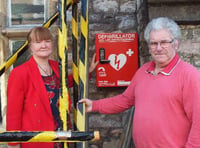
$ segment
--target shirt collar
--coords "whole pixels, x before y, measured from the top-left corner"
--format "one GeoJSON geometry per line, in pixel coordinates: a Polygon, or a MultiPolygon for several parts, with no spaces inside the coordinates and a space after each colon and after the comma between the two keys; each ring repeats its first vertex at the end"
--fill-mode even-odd
{"type": "MultiPolygon", "coordinates": [[[[160,72],[158,73],[162,73],[164,75],[170,75],[175,68],[178,63],[179,63],[180,59],[177,53],[176,54],[175,56],[170,63],[160,72]]],[[[155,63],[153,60],[150,65],[146,71],[147,73],[151,73],[154,74],[155,63]]]]}

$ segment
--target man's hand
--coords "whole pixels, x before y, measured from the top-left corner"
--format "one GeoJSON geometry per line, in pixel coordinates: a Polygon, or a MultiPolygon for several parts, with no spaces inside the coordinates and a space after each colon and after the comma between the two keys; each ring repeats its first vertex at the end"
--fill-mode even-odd
{"type": "Polygon", "coordinates": [[[92,110],[92,101],[86,98],[82,99],[77,103],[85,103],[86,107],[86,112],[91,112],[92,110]]]}

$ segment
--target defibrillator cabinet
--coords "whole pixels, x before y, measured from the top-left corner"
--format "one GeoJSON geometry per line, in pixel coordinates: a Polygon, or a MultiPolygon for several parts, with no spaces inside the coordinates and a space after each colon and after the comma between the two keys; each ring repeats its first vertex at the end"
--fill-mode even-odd
{"type": "Polygon", "coordinates": [[[97,87],[118,87],[127,86],[129,85],[132,78],[138,68],[138,42],[137,33],[97,33],[99,34],[95,34],[96,54],[96,58],[99,62],[96,69],[96,83],[97,87]]]}

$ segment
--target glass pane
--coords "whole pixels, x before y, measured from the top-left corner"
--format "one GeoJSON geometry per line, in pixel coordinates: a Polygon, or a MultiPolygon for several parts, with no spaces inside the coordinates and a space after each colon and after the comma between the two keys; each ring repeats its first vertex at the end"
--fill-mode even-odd
{"type": "Polygon", "coordinates": [[[10,4],[9,2],[10,8],[10,25],[8,26],[23,25],[38,25],[43,24],[45,19],[45,0],[10,0],[10,4]]]}
{"type": "MultiPolygon", "coordinates": [[[[26,61],[27,61],[30,56],[30,54],[28,50],[26,50],[15,62],[13,65],[13,67],[15,67],[19,65],[20,65],[26,61]]],[[[19,40],[21,41],[17,40],[19,41],[11,41],[11,51],[12,55],[23,45],[25,41],[19,40]]]]}

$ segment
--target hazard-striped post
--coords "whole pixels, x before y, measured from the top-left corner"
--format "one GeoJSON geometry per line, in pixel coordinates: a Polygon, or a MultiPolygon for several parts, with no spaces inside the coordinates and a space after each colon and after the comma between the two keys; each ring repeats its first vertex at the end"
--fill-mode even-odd
{"type": "MultiPolygon", "coordinates": [[[[78,40],[79,36],[78,23],[78,7],[77,3],[74,3],[72,6],[72,54],[73,62],[72,66],[73,76],[73,95],[74,111],[74,130],[77,131],[77,106],[79,95],[79,80],[78,61],[78,40]]],[[[74,143],[74,148],[77,148],[77,143],[74,143]]]]}
{"type": "MultiPolygon", "coordinates": [[[[80,24],[81,36],[80,41],[79,60],[79,66],[78,64],[79,72],[79,96],[78,100],[79,99],[87,97],[88,93],[87,82],[88,84],[88,0],[81,0],[81,9],[80,24]]],[[[86,131],[86,120],[87,122],[85,111],[85,105],[81,103],[80,102],[77,106],[77,116],[76,120],[77,124],[77,130],[80,131],[86,131]]],[[[86,143],[84,142],[80,143],[75,143],[77,144],[77,148],[84,148],[86,147],[86,143]]]]}
{"type": "Polygon", "coordinates": [[[98,131],[90,132],[81,132],[63,131],[11,131],[7,132],[0,132],[0,144],[4,143],[21,142],[73,142],[90,141],[94,141],[99,139],[99,133],[98,131]]]}
{"type": "MultiPolygon", "coordinates": [[[[63,125],[63,130],[66,131],[69,129],[68,122],[69,122],[70,114],[70,102],[68,90],[67,86],[68,84],[68,74],[67,69],[68,71],[67,58],[67,52],[68,48],[67,39],[67,25],[66,20],[67,22],[66,10],[66,6],[67,0],[59,0],[58,3],[59,15],[59,19],[58,38],[58,46],[59,64],[59,81],[60,79],[59,86],[59,109],[61,118],[63,125]]],[[[68,146],[68,145],[65,141],[64,146],[64,148],[67,148],[68,146]]]]}
{"type": "Polygon", "coordinates": [[[72,65],[73,77],[73,95],[74,111],[74,130],[77,130],[77,124],[76,120],[77,116],[77,107],[76,105],[78,101],[79,91],[79,79],[78,62],[78,38],[79,36],[78,31],[79,33],[78,28],[78,7],[77,3],[74,3],[72,6],[72,57],[73,61],[72,65]]]}

